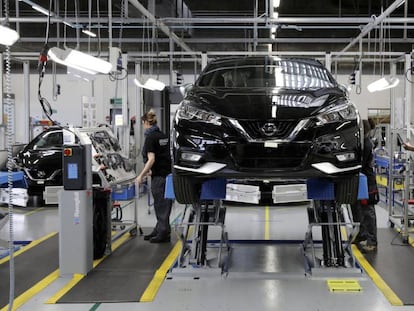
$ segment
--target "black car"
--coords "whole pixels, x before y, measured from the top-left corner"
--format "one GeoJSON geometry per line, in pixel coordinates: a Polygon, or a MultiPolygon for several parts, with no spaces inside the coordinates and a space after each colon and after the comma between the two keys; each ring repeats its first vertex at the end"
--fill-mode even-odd
{"type": "Polygon", "coordinates": [[[357,197],[359,173],[361,166],[361,146],[360,117],[354,104],[350,102],[346,89],[338,84],[328,70],[318,60],[293,58],[263,57],[228,58],[211,61],[202,72],[196,82],[188,91],[176,111],[171,136],[171,149],[173,161],[173,181],[176,200],[184,204],[198,202],[202,182],[212,178],[284,180],[303,178],[329,178],[334,182],[336,200],[340,203],[353,203],[357,197]]]}
{"type": "Polygon", "coordinates": [[[17,155],[15,160],[17,165],[24,171],[28,185],[28,194],[32,196],[43,196],[43,192],[46,186],[58,186],[62,185],[62,151],[63,139],[62,128],[58,127],[51,127],[38,135],[25,146],[17,155]]]}
{"type": "MultiPolygon", "coordinates": [[[[62,160],[63,152],[63,132],[64,128],[57,126],[53,126],[48,128],[38,135],[23,148],[17,155],[15,159],[16,165],[24,171],[28,185],[28,194],[31,196],[38,196],[42,197],[46,186],[62,186],[62,168],[63,164],[62,160]]],[[[106,180],[110,183],[115,178],[111,174],[117,171],[125,171],[128,177],[133,173],[133,167],[129,160],[122,157],[119,153],[121,148],[117,140],[113,136],[108,133],[107,128],[100,128],[84,129],[91,141],[95,154],[94,158],[97,164],[102,165],[107,169],[103,170],[106,180]]],[[[100,177],[93,173],[93,184],[101,184],[100,177]]]]}

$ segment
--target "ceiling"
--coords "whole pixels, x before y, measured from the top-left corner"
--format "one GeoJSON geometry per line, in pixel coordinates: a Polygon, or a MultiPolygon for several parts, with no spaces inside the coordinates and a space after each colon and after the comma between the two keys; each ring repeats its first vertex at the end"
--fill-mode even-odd
{"type": "Polygon", "coordinates": [[[277,18],[272,15],[274,11],[270,4],[272,0],[150,0],[146,1],[130,0],[8,0],[9,11],[6,15],[5,0],[0,0],[1,5],[0,18],[3,22],[7,15],[11,26],[20,32],[20,40],[11,47],[12,55],[17,58],[36,59],[45,44],[49,46],[67,46],[107,57],[109,46],[118,47],[133,60],[160,59],[168,64],[170,60],[169,55],[174,55],[174,60],[194,62],[193,57],[203,52],[212,55],[231,55],[242,53],[273,51],[282,53],[314,54],[331,52],[335,55],[358,55],[369,58],[376,54],[397,56],[412,51],[414,44],[414,2],[407,0],[396,9],[396,3],[402,0],[281,0],[277,18]],[[50,18],[30,7],[34,3],[54,13],[50,18]],[[81,29],[89,29],[98,35],[92,38],[82,33],[81,29]],[[72,25],[67,26],[63,21],[72,25]]]}

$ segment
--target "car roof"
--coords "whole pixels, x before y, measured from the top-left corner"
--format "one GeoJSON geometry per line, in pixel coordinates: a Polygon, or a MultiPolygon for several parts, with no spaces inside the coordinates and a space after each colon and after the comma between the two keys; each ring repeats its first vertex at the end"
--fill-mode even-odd
{"type": "Polygon", "coordinates": [[[212,67],[217,67],[232,63],[240,65],[244,65],[270,62],[279,60],[295,62],[303,63],[319,67],[325,67],[319,60],[309,58],[301,57],[288,57],[266,56],[253,56],[237,57],[231,56],[233,57],[224,57],[215,59],[209,62],[207,66],[211,68],[212,67]]]}

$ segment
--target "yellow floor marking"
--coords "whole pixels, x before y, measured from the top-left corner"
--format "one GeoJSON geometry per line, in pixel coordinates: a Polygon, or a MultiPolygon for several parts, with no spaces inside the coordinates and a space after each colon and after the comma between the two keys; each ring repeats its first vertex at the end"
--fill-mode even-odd
{"type": "Polygon", "coordinates": [[[410,237],[408,237],[408,241],[411,246],[414,247],[414,240],[410,237]]]}
{"type": "Polygon", "coordinates": [[[180,241],[175,244],[175,245],[169,254],[160,267],[155,273],[153,278],[139,300],[141,302],[149,302],[153,301],[159,289],[163,282],[168,271],[171,267],[180,253],[182,246],[182,242],[180,241]]]}
{"type": "MultiPolygon", "coordinates": [[[[37,208],[30,211],[27,211],[26,208],[21,208],[13,207],[13,213],[15,214],[27,216],[32,214],[37,213],[37,212],[46,209],[43,207],[37,208]]],[[[8,212],[8,208],[4,207],[1,208],[2,211],[7,213],[8,212]]]]}
{"type": "MultiPolygon", "coordinates": [[[[85,277],[84,275],[80,274],[74,274],[71,280],[62,288],[54,295],[45,302],[47,304],[54,304],[80,281],[85,277]]],[[[114,251],[125,242],[130,238],[130,234],[127,232],[113,243],[112,244],[112,252],[114,251]]],[[[101,258],[93,261],[93,268],[94,268],[104,260],[107,256],[105,256],[101,258]]]]}
{"type": "MultiPolygon", "coordinates": [[[[55,271],[51,273],[46,277],[26,291],[22,294],[15,298],[13,302],[13,308],[10,310],[16,310],[29,300],[36,295],[53,282],[59,277],[59,270],[55,270],[55,271]]],[[[10,305],[8,305],[3,308],[0,311],[4,311],[8,310],[9,306],[10,305]]]]}
{"type": "Polygon", "coordinates": [[[265,227],[264,238],[265,240],[269,240],[270,238],[270,229],[269,214],[269,206],[265,206],[265,227]]]}
{"type": "Polygon", "coordinates": [[[330,291],[333,292],[361,292],[362,288],[359,283],[358,280],[350,279],[330,279],[332,280],[327,280],[327,284],[330,291]]]}
{"type": "Polygon", "coordinates": [[[358,248],[354,245],[352,245],[352,250],[355,257],[359,263],[368,275],[372,279],[374,283],[381,291],[390,303],[391,305],[396,306],[401,306],[404,304],[401,300],[394,292],[385,282],[382,278],[369,263],[361,253],[358,248]]]}
{"type": "MultiPolygon", "coordinates": [[[[37,240],[31,242],[26,246],[23,247],[17,251],[13,253],[14,258],[15,257],[32,248],[36,246],[42,242],[48,239],[57,234],[57,232],[53,232],[37,240]]],[[[6,256],[0,260],[0,264],[2,264],[10,260],[10,256],[6,256]]]]}
{"type": "Polygon", "coordinates": [[[343,241],[347,241],[348,239],[347,229],[346,226],[340,226],[341,238],[343,241]]]}
{"type": "Polygon", "coordinates": [[[38,208],[35,210],[25,213],[24,212],[24,216],[28,216],[36,213],[42,210],[44,210],[43,206],[42,208],[38,208]]]}

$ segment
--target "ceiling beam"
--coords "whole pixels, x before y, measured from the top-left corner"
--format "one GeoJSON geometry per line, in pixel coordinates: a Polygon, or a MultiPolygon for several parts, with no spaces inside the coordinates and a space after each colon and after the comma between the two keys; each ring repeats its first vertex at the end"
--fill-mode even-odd
{"type": "Polygon", "coordinates": [[[407,0],[395,0],[380,16],[376,17],[374,16],[373,20],[364,27],[359,35],[355,38],[344,48],[335,56],[335,60],[336,59],[341,56],[341,54],[345,52],[350,48],[357,43],[379,24],[383,22],[383,20],[389,16],[392,12],[405,2],[407,0]]]}
{"type": "Polygon", "coordinates": [[[129,0],[129,4],[130,3],[136,8],[155,25],[169,37],[185,51],[190,52],[194,52],[186,43],[173,32],[164,23],[158,19],[152,14],[143,6],[141,4],[138,0],[129,0]]]}
{"type": "MultiPolygon", "coordinates": [[[[167,27],[165,24],[242,24],[252,24],[256,23],[261,24],[275,25],[282,24],[315,24],[319,25],[324,24],[332,24],[336,25],[345,24],[368,24],[374,19],[370,17],[359,18],[361,17],[352,17],[348,18],[344,17],[330,18],[331,17],[288,18],[281,18],[273,19],[260,17],[258,18],[199,18],[195,17],[193,18],[166,18],[156,19],[156,23],[162,22],[167,27]]],[[[47,23],[48,17],[9,17],[9,22],[14,23],[18,22],[29,23],[47,23]]],[[[130,24],[142,24],[146,21],[142,18],[128,17],[121,18],[117,17],[112,17],[112,23],[119,24],[123,23],[126,28],[130,24]]],[[[387,23],[392,24],[414,24],[414,17],[387,17],[387,23]]],[[[78,17],[77,21],[82,24],[91,22],[101,24],[108,23],[109,19],[108,17],[91,17],[90,19],[87,17],[78,17]]],[[[62,22],[62,18],[52,17],[50,19],[51,23],[62,22]]],[[[76,17],[65,17],[66,20],[72,23],[76,23],[76,17]]],[[[0,22],[4,21],[5,17],[0,17],[0,22]]]]}

